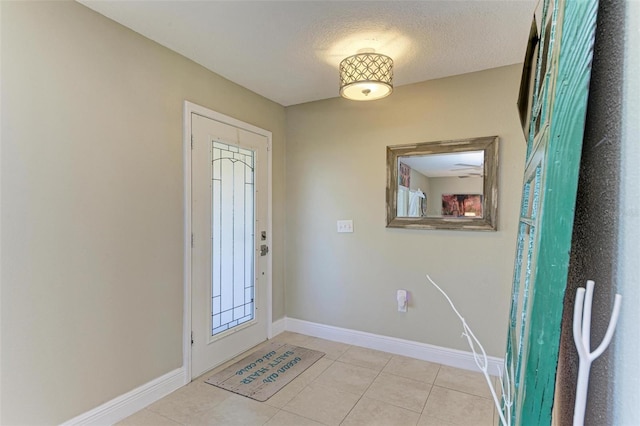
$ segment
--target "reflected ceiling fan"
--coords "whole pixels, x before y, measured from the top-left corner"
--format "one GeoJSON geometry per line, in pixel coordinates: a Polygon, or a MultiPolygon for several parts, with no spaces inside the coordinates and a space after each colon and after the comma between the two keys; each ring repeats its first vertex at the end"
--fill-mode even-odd
{"type": "Polygon", "coordinates": [[[458,168],[452,169],[449,171],[460,172],[470,170],[465,173],[457,176],[459,178],[478,177],[483,177],[484,168],[482,164],[478,165],[462,163],[457,163],[453,166],[461,166],[458,168]]]}

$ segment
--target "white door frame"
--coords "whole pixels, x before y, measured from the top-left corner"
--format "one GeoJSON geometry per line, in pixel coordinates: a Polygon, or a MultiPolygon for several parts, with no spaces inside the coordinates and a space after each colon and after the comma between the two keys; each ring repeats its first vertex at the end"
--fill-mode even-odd
{"type": "MultiPolygon", "coordinates": [[[[191,175],[192,169],[191,114],[193,113],[265,136],[267,140],[267,180],[268,190],[267,213],[267,245],[272,249],[273,233],[272,226],[272,133],[268,131],[193,103],[188,101],[184,101],[183,128],[183,157],[184,179],[184,235],[183,248],[184,260],[183,264],[184,272],[183,280],[184,282],[183,353],[184,384],[191,382],[191,341],[192,321],[191,317],[192,309],[192,276],[191,272],[192,262],[191,250],[192,220],[192,207],[191,175]]],[[[266,286],[267,308],[267,337],[272,338],[272,250],[267,254],[267,282],[266,286]]]]}

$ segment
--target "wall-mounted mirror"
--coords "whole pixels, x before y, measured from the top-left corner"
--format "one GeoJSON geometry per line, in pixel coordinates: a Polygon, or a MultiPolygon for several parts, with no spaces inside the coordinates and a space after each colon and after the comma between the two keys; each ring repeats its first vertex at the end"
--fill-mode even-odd
{"type": "Polygon", "coordinates": [[[386,194],[387,216],[387,227],[396,227],[430,229],[481,230],[496,230],[498,182],[497,178],[498,158],[498,136],[459,140],[431,142],[387,147],[387,189],[386,194]]]}

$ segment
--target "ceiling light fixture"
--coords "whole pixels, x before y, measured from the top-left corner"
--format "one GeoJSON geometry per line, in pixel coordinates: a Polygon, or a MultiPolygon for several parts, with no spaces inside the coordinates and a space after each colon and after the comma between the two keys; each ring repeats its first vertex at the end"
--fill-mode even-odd
{"type": "Polygon", "coordinates": [[[350,56],[342,60],[339,66],[340,78],[340,95],[347,99],[361,101],[375,100],[388,96],[393,91],[393,60],[388,56],[376,53],[373,49],[360,49],[356,55],[350,56]]]}

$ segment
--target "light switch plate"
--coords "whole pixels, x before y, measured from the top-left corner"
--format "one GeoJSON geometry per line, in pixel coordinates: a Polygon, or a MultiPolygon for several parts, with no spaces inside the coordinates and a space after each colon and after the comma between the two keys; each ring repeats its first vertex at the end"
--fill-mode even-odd
{"type": "Polygon", "coordinates": [[[338,220],[337,223],[337,232],[340,233],[352,233],[353,231],[353,221],[351,220],[338,220]]]}

